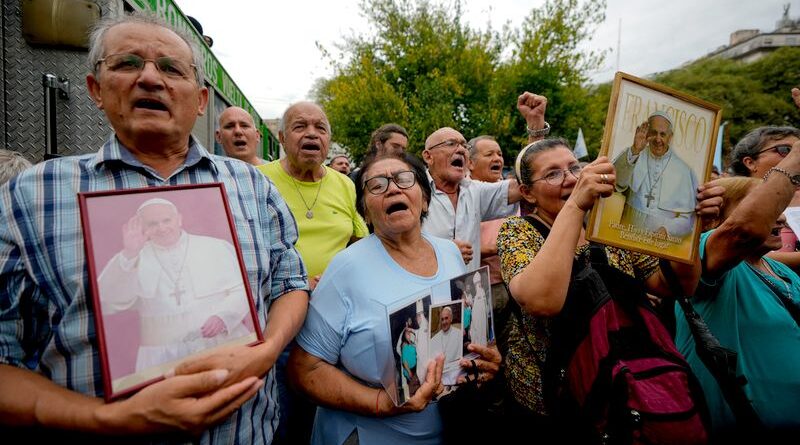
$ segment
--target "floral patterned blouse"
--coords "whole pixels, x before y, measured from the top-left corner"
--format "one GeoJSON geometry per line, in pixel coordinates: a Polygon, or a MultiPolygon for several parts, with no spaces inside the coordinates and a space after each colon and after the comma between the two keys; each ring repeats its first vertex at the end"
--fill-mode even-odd
{"type": "MultiPolygon", "coordinates": [[[[545,317],[537,317],[524,313],[521,321],[515,313],[509,318],[507,326],[508,338],[507,351],[504,357],[505,365],[505,375],[512,394],[517,402],[535,413],[543,415],[549,414],[543,402],[542,379],[542,372],[550,344],[550,325],[553,319],[545,317]]],[[[521,217],[510,217],[501,226],[497,240],[498,254],[500,258],[502,278],[507,284],[530,263],[541,248],[545,240],[536,228],[521,217]]],[[[609,264],[626,274],[641,280],[646,279],[658,269],[658,259],[647,255],[609,246],[605,248],[609,264]]],[[[585,253],[589,246],[585,244],[576,248],[576,256],[585,253]]]]}

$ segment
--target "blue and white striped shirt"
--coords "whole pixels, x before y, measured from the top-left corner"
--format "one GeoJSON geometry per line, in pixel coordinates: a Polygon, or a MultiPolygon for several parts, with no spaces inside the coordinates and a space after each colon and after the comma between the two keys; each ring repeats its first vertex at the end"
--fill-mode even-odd
{"type": "MultiPolygon", "coordinates": [[[[244,162],[211,154],[192,138],[185,163],[166,179],[140,162],[113,136],[97,153],[47,161],[25,171],[0,189],[0,363],[34,370],[57,384],[83,394],[100,397],[103,393],[101,370],[77,194],[83,192],[217,182],[224,183],[253,296],[260,323],[265,327],[269,302],[292,290],[307,289],[306,271],[294,245],[298,237],[295,220],[275,187],[263,174],[244,162]]],[[[277,398],[274,371],[270,369],[263,388],[225,422],[206,432],[198,442],[204,444],[226,444],[231,443],[270,444],[278,421],[277,398]]]]}

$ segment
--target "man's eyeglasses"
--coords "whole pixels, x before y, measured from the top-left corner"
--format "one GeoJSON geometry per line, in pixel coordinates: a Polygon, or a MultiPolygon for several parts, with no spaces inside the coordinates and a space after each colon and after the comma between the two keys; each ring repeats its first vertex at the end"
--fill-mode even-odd
{"type": "Polygon", "coordinates": [[[563,182],[565,178],[567,173],[571,174],[575,179],[579,178],[582,168],[580,165],[576,164],[568,168],[569,169],[551,171],[539,178],[532,180],[531,184],[541,180],[545,180],[548,184],[556,186],[560,186],[563,182]]]}
{"type": "Polygon", "coordinates": [[[467,141],[460,141],[452,139],[449,139],[436,144],[435,144],[427,149],[430,150],[440,147],[445,147],[449,149],[457,148],[455,147],[459,146],[463,147],[468,150],[467,141]]]}
{"type": "Polygon", "coordinates": [[[792,149],[792,146],[787,144],[779,145],[763,149],[757,152],[754,157],[756,157],[761,154],[768,151],[775,151],[782,157],[786,157],[792,149]]]}
{"type": "Polygon", "coordinates": [[[105,63],[107,68],[112,72],[127,73],[136,73],[141,72],[147,62],[153,62],[159,72],[171,78],[187,78],[193,75],[192,70],[196,69],[196,65],[187,63],[169,56],[164,56],[153,59],[147,59],[135,54],[113,54],[98,60],[96,64],[105,63]]]}
{"type": "Polygon", "coordinates": [[[416,177],[414,171],[400,171],[392,175],[392,177],[382,176],[377,176],[367,179],[364,184],[364,189],[365,189],[372,194],[377,195],[385,193],[389,187],[390,181],[395,183],[396,186],[400,189],[407,189],[415,185],[416,181],[416,177]]]}

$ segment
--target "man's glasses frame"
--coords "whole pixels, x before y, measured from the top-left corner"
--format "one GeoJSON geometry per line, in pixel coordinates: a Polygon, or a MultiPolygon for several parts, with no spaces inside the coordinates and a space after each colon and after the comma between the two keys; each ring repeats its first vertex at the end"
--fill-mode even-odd
{"type": "Polygon", "coordinates": [[[460,141],[453,139],[447,139],[428,148],[430,150],[440,147],[445,147],[451,149],[457,146],[461,146],[466,149],[469,149],[467,141],[460,141]]]}
{"type": "Polygon", "coordinates": [[[143,70],[147,62],[152,62],[159,72],[170,78],[181,79],[185,79],[192,78],[196,72],[196,64],[188,64],[174,57],[168,56],[163,56],[153,59],[142,57],[136,54],[128,53],[120,53],[106,56],[100,59],[96,62],[95,69],[103,62],[111,72],[132,73],[138,73],[143,70]]]}

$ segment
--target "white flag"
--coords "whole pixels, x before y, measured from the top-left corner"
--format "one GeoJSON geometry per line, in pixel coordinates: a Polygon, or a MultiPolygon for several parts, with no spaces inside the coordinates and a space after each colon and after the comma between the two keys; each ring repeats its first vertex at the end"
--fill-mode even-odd
{"type": "Polygon", "coordinates": [[[573,151],[576,158],[579,159],[588,156],[588,152],[582,131],[583,130],[579,128],[577,139],[573,151]]]}

